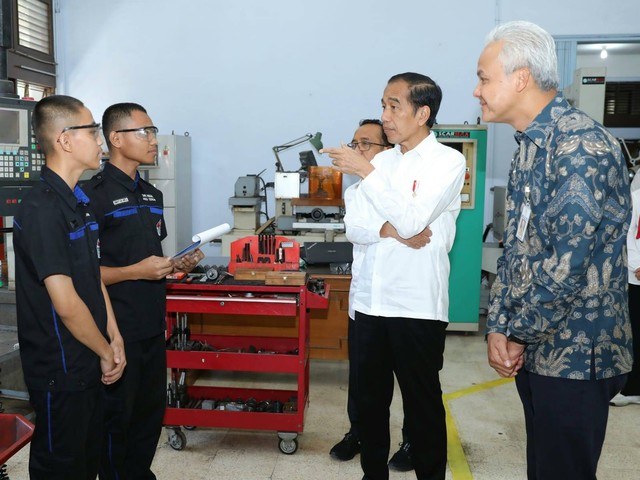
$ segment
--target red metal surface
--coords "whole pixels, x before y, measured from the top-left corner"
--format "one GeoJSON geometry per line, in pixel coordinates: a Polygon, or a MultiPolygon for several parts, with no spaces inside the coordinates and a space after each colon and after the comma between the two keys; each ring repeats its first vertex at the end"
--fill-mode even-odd
{"type": "Polygon", "coordinates": [[[255,298],[237,294],[203,295],[172,294],[167,296],[167,311],[198,313],[243,314],[272,316],[276,315],[287,316],[295,316],[297,307],[297,298],[290,295],[278,297],[267,293],[255,298]]]}
{"type": "Polygon", "coordinates": [[[230,245],[230,261],[228,267],[229,273],[234,273],[237,268],[267,268],[271,270],[299,270],[300,251],[300,247],[299,243],[284,236],[264,235],[251,235],[233,241],[230,245]],[[285,245],[287,247],[278,248],[285,245]]]}
{"type": "Polygon", "coordinates": [[[277,413],[255,412],[236,412],[213,410],[167,408],[165,415],[165,425],[170,426],[187,425],[207,427],[258,430],[267,430],[302,433],[303,429],[303,415],[299,413],[277,413]]]}
{"type": "MultiPolygon", "coordinates": [[[[289,413],[247,412],[176,408],[167,408],[165,412],[164,423],[169,426],[188,425],[210,427],[261,430],[270,430],[296,432],[303,432],[303,427],[305,410],[308,405],[308,395],[303,402],[298,401],[298,411],[289,413]]],[[[265,400],[279,401],[283,404],[293,397],[297,397],[297,390],[282,390],[260,389],[194,386],[188,389],[188,393],[191,398],[219,398],[244,399],[253,398],[258,402],[265,400]]]]}
{"type": "Polygon", "coordinates": [[[296,432],[302,432],[309,395],[309,323],[308,308],[328,309],[329,290],[327,285],[325,295],[313,294],[304,286],[221,285],[169,283],[167,290],[167,332],[171,332],[176,324],[178,314],[193,313],[286,316],[298,316],[298,338],[248,336],[192,335],[190,340],[199,340],[213,347],[217,351],[167,351],[167,364],[170,369],[196,369],[293,374],[297,376],[297,390],[282,390],[191,386],[187,392],[190,398],[205,399],[249,399],[288,402],[292,397],[296,397],[298,407],[296,412],[284,413],[248,412],[178,408],[166,408],[164,424],[168,426],[177,426],[181,425],[296,432]],[[266,353],[252,353],[258,350],[266,353]]]}
{"type": "Polygon", "coordinates": [[[0,414],[0,465],[2,465],[25,445],[31,440],[34,427],[26,418],[18,414],[0,414]]]}
{"type": "Polygon", "coordinates": [[[253,372],[273,372],[294,373],[298,372],[300,360],[298,355],[275,355],[244,353],[216,352],[188,352],[167,350],[167,359],[168,365],[178,366],[182,369],[194,369],[253,372]]]}

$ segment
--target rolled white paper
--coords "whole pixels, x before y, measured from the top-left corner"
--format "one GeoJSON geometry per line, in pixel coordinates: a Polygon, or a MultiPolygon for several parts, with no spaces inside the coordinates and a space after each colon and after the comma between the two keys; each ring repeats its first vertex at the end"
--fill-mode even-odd
{"type": "Polygon", "coordinates": [[[212,228],[197,234],[193,235],[192,240],[195,243],[203,244],[208,243],[221,236],[231,231],[231,226],[227,223],[225,223],[212,228]]]}
{"type": "Polygon", "coordinates": [[[193,243],[177,253],[173,257],[174,259],[178,259],[183,256],[192,252],[204,244],[208,243],[221,236],[231,231],[231,227],[227,222],[192,236],[193,243]]]}

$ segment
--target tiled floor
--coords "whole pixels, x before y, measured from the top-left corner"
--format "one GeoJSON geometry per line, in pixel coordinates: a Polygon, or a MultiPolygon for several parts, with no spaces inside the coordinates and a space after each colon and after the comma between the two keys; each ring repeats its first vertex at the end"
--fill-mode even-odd
{"type": "MultiPolygon", "coordinates": [[[[306,415],[305,432],[299,436],[299,450],[293,455],[284,455],[278,450],[276,433],[201,428],[186,432],[187,446],[183,451],[175,451],[167,443],[167,434],[161,436],[154,464],[155,472],[159,480],[189,480],[303,480],[360,479],[362,475],[357,458],[347,463],[331,460],[328,454],[331,447],[348,429],[346,407],[347,363],[314,361],[311,365],[310,404],[306,415]]],[[[498,378],[487,365],[483,334],[466,334],[452,332],[448,334],[444,368],[441,377],[444,391],[457,433],[450,431],[450,467],[446,478],[457,480],[525,480],[524,431],[521,409],[513,382],[492,387],[488,383],[498,378]],[[456,455],[456,446],[461,446],[463,454],[456,455]]],[[[640,406],[631,406],[611,409],[607,438],[600,462],[598,480],[630,480],[640,478],[640,437],[640,406]]],[[[8,473],[12,480],[27,479],[28,446],[8,461],[8,473]]],[[[254,382],[255,376],[213,373],[200,378],[199,382],[254,382]]],[[[391,413],[392,442],[399,442],[402,419],[399,393],[394,400],[391,413]]],[[[403,473],[392,472],[390,479],[396,480],[416,478],[413,472],[403,473]]],[[[270,381],[285,385],[290,379],[270,377],[270,381]]]]}

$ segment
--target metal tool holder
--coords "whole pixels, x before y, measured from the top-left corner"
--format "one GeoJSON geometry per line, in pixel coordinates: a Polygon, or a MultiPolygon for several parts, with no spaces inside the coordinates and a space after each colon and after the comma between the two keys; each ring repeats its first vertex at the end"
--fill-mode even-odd
{"type": "Polygon", "coordinates": [[[277,235],[250,235],[231,242],[230,260],[228,269],[230,273],[234,273],[237,268],[242,268],[267,267],[271,270],[298,270],[300,257],[300,244],[297,242],[286,237],[277,235]]]}

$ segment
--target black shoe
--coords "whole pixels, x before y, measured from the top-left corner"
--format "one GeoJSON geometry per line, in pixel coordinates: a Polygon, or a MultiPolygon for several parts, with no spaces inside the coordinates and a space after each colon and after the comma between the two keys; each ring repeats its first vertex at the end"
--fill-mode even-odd
{"type": "Polygon", "coordinates": [[[403,472],[410,471],[414,469],[410,453],[410,446],[409,442],[400,442],[400,448],[392,457],[388,463],[388,465],[391,470],[403,472]]]}
{"type": "Polygon", "coordinates": [[[330,457],[343,461],[347,461],[353,459],[356,454],[360,452],[360,445],[359,438],[353,433],[350,432],[345,435],[343,439],[334,446],[330,451],[330,457]]]}

